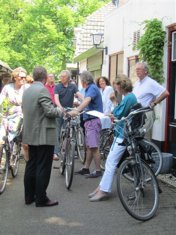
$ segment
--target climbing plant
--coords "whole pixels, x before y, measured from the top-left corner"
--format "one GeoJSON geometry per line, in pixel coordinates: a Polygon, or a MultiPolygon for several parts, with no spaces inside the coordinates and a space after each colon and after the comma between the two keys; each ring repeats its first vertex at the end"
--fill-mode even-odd
{"type": "Polygon", "coordinates": [[[164,79],[163,72],[163,58],[164,50],[165,36],[166,32],[163,30],[162,25],[162,21],[159,20],[155,18],[153,19],[144,21],[144,27],[145,33],[142,35],[137,44],[137,49],[139,49],[139,59],[147,62],[149,66],[150,76],[154,79],[160,83],[162,83],[164,79]]]}

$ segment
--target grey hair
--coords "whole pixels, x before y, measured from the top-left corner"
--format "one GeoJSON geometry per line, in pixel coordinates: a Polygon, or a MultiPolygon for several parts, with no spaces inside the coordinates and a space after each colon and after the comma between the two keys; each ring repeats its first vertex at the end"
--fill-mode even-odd
{"type": "Polygon", "coordinates": [[[137,62],[136,65],[142,65],[144,69],[147,73],[149,72],[149,68],[147,63],[143,61],[139,62],[137,62]]]}
{"type": "Polygon", "coordinates": [[[66,74],[69,81],[71,78],[71,74],[69,70],[62,70],[60,74],[61,75],[62,74],[66,74]]]}
{"type": "Polygon", "coordinates": [[[81,81],[86,83],[87,85],[93,83],[94,83],[94,79],[92,74],[88,71],[83,71],[80,75],[80,77],[81,81]]]}

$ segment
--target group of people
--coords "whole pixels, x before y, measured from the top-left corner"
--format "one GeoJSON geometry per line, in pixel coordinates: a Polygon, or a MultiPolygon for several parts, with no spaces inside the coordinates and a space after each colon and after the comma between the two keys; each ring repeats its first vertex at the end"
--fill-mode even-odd
{"type": "MultiPolygon", "coordinates": [[[[102,176],[102,172],[100,166],[100,155],[99,150],[101,127],[101,123],[100,119],[94,116],[87,114],[87,111],[95,110],[102,113],[113,116],[119,119],[128,115],[132,106],[139,101],[144,107],[149,106],[153,107],[159,103],[169,95],[168,91],[155,81],[148,76],[148,69],[147,64],[143,62],[139,62],[136,66],[136,72],[139,79],[135,84],[133,89],[131,80],[124,75],[119,75],[114,82],[114,88],[123,98],[121,102],[117,104],[113,89],[110,85],[109,80],[105,77],[101,77],[97,79],[97,84],[95,84],[94,79],[91,73],[87,71],[83,71],[80,75],[81,84],[84,91],[84,95],[79,91],[77,85],[71,82],[71,73],[67,70],[63,70],[60,75],[60,84],[54,84],[54,74],[47,74],[46,68],[40,67],[36,67],[33,71],[33,82],[27,85],[25,80],[27,76],[26,71],[22,68],[18,68],[12,72],[12,82],[4,86],[0,96],[0,104],[7,116],[13,113],[23,114],[23,130],[22,137],[23,145],[28,155],[28,160],[26,164],[24,179],[25,203],[30,206],[34,201],[37,207],[53,206],[58,205],[58,201],[53,201],[49,199],[46,192],[49,182],[51,173],[52,161],[59,159],[60,151],[59,138],[62,125],[64,125],[63,117],[65,114],[65,108],[73,106],[75,96],[79,99],[80,105],[76,108],[68,112],[70,116],[75,116],[84,110],[83,119],[85,131],[86,150],[86,161],[84,167],[75,173],[83,175],[89,178],[94,178],[102,176]],[[90,166],[93,159],[95,163],[95,170],[90,173],[90,166]]],[[[125,151],[125,147],[119,144],[123,142],[123,125],[115,135],[114,142],[111,148],[106,162],[105,171],[98,187],[89,195],[90,201],[98,201],[109,198],[116,166],[125,151]]],[[[2,138],[5,133],[5,128],[1,135],[2,138]]],[[[152,120],[150,115],[147,119],[152,120]]],[[[7,125],[1,125],[2,126],[7,128],[7,125]]],[[[3,142],[3,137],[0,141],[3,142]]]]}
{"type": "MultiPolygon", "coordinates": [[[[148,65],[144,62],[138,62],[136,65],[136,72],[138,79],[133,88],[131,80],[124,75],[119,75],[114,82],[115,89],[119,94],[123,96],[122,101],[114,107],[113,106],[116,102],[114,102],[114,94],[112,93],[108,94],[109,97],[106,97],[106,104],[108,104],[108,98],[112,101],[112,114],[115,118],[120,119],[127,116],[130,112],[131,108],[138,102],[144,107],[150,106],[152,108],[158,104],[168,96],[169,92],[162,86],[153,79],[149,77],[148,72],[148,65]]],[[[100,200],[108,199],[110,195],[112,187],[113,178],[117,165],[122,157],[125,150],[125,146],[121,145],[124,139],[123,132],[123,123],[117,125],[113,143],[106,161],[105,167],[105,171],[101,180],[97,188],[93,192],[88,195],[91,202],[102,201],[100,200]]],[[[102,175],[100,168],[100,156],[98,147],[100,142],[100,133],[101,127],[99,119],[94,117],[89,117],[86,113],[84,118],[85,122],[86,134],[85,133],[86,145],[88,150],[86,158],[86,162],[83,168],[79,171],[77,173],[93,178],[98,177],[102,175]],[[91,162],[94,157],[96,167],[96,171],[90,174],[89,169],[91,162]]],[[[97,89],[97,88],[93,82],[91,75],[87,72],[83,72],[80,77],[83,87],[85,87],[85,98],[81,105],[77,107],[75,111],[70,112],[71,115],[76,115],[84,109],[89,110],[95,110],[99,111],[103,110],[103,103],[101,104],[102,99],[100,97],[101,93],[97,89]]],[[[148,113],[146,122],[148,126],[153,124],[153,111],[148,113]]],[[[151,138],[152,131],[147,132],[148,138],[151,138]]],[[[109,85],[104,78],[104,84],[105,82],[107,87],[109,85]]]]}

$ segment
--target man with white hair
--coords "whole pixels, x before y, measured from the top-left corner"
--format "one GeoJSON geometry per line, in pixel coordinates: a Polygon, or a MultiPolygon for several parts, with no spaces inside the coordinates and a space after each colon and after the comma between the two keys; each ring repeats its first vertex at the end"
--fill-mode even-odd
{"type": "MultiPolygon", "coordinates": [[[[75,84],[71,83],[71,73],[67,70],[63,70],[60,74],[60,83],[56,85],[55,84],[54,95],[55,103],[63,112],[64,108],[73,108],[74,96],[75,95],[81,100],[85,99],[84,98],[83,95],[79,92],[77,87],[75,84]]],[[[60,139],[60,132],[64,122],[64,120],[62,117],[58,117],[57,120],[58,138],[59,141],[60,139]]],[[[55,147],[53,160],[59,160],[60,148],[60,144],[58,140],[58,145],[56,146],[55,147]]]]}
{"type": "MultiPolygon", "coordinates": [[[[136,65],[136,73],[139,79],[138,79],[134,85],[133,93],[134,93],[139,103],[144,107],[150,106],[152,108],[154,107],[162,101],[167,97],[168,97],[169,93],[165,88],[153,79],[152,78],[148,76],[148,66],[146,62],[138,62],[136,65]]],[[[147,115],[147,120],[147,122],[146,120],[148,126],[152,126],[153,124],[154,118],[154,114],[153,112],[149,112],[145,114],[147,115]]],[[[149,132],[147,136],[147,137],[151,139],[152,132],[149,132]]]]}
{"type": "MultiPolygon", "coordinates": [[[[100,119],[94,116],[83,113],[83,117],[85,130],[85,140],[87,149],[86,154],[86,161],[84,167],[77,172],[75,172],[82,175],[86,175],[87,178],[95,178],[101,176],[102,174],[100,166],[100,156],[99,149],[100,139],[101,123],[100,119]],[[91,174],[89,168],[93,159],[94,159],[96,168],[91,174]]],[[[80,79],[82,84],[82,87],[85,88],[85,97],[82,103],[78,106],[76,110],[69,112],[70,115],[75,116],[79,114],[83,109],[86,111],[90,111],[95,110],[103,113],[103,109],[102,98],[98,87],[95,85],[93,77],[91,73],[87,71],[83,71],[80,75],[80,79]]]]}

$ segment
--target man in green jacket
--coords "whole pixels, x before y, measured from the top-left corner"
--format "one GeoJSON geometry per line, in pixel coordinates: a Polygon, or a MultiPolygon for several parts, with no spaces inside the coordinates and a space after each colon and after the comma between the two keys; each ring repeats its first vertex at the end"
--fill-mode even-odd
{"type": "Polygon", "coordinates": [[[34,80],[33,84],[24,92],[22,100],[22,109],[24,118],[23,139],[23,144],[28,144],[29,148],[29,160],[27,161],[24,178],[25,198],[25,203],[29,205],[35,202],[37,207],[51,206],[58,205],[58,201],[51,201],[47,196],[46,191],[49,183],[51,171],[52,163],[52,159],[54,150],[54,146],[57,142],[56,122],[56,118],[63,115],[62,111],[58,107],[54,107],[49,93],[44,85],[46,81],[47,77],[47,72],[45,68],[41,67],[36,67],[33,72],[33,76],[34,80]]]}

